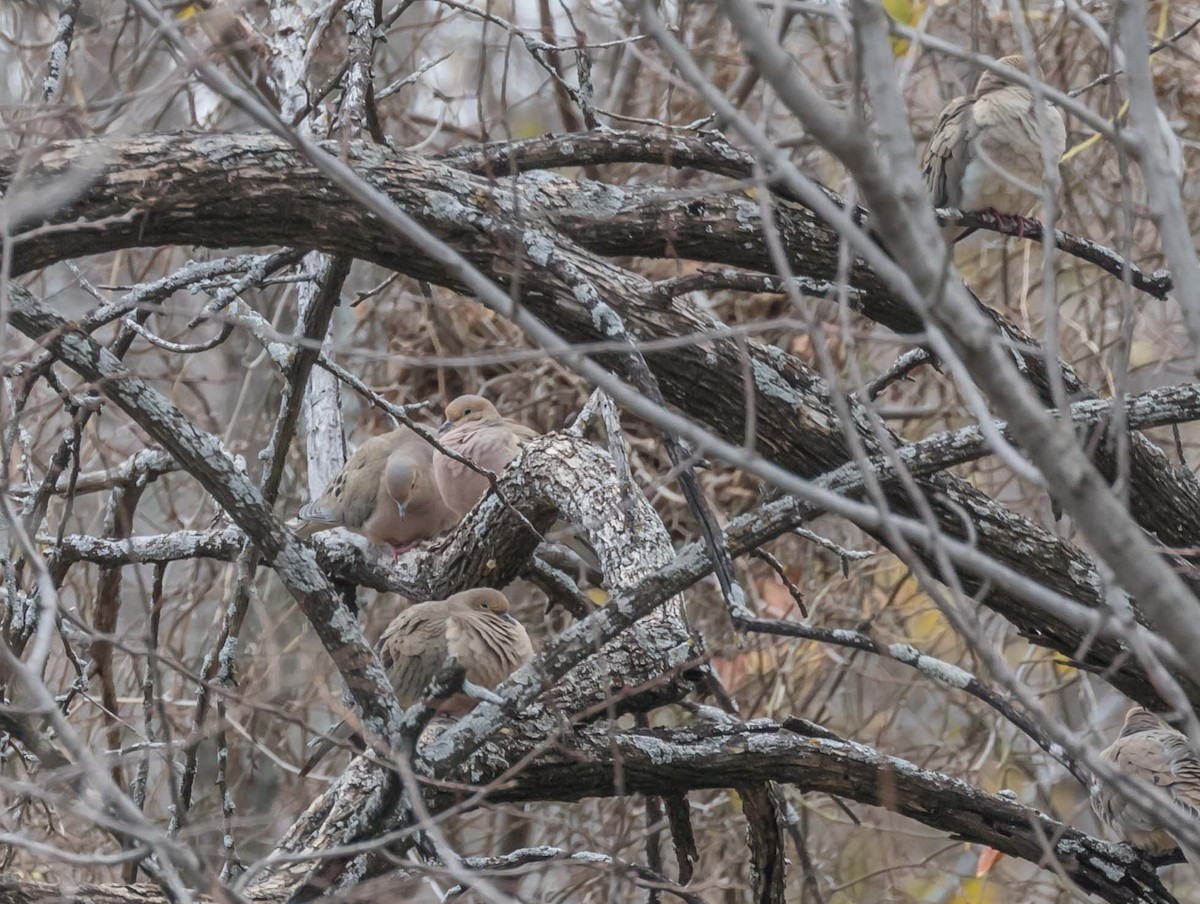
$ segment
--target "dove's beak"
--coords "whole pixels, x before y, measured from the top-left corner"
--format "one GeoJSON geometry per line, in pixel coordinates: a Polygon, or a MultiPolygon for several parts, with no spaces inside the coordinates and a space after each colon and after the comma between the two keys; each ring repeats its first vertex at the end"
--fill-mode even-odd
{"type": "Polygon", "coordinates": [[[511,613],[502,613],[502,618],[509,622],[513,624],[520,624],[511,613]]]}
{"type": "Polygon", "coordinates": [[[439,427],[437,431],[438,435],[444,433],[452,427],[453,425],[451,421],[447,420],[442,423],[439,427]]]}
{"type": "Polygon", "coordinates": [[[405,503],[397,503],[397,507],[400,518],[404,518],[406,514],[407,504],[405,503]]]}

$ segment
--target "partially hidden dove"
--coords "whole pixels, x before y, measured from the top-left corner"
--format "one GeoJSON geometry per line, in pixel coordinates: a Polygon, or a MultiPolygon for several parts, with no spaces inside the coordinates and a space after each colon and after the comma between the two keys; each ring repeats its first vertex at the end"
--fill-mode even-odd
{"type": "Polygon", "coordinates": [[[363,536],[373,543],[390,545],[397,553],[419,541],[432,537],[454,525],[459,519],[444,503],[435,483],[433,472],[433,448],[409,428],[401,428],[364,442],[317,500],[302,507],[299,512],[300,535],[307,537],[320,531],[341,527],[363,536]]]}
{"type": "MultiPolygon", "coordinates": [[[[1117,739],[1100,754],[1124,774],[1158,787],[1196,819],[1200,821],[1200,757],[1185,735],[1167,725],[1145,708],[1139,706],[1129,709],[1117,739]]],[[[1136,809],[1104,783],[1094,782],[1090,789],[1092,807],[1104,825],[1120,839],[1150,854],[1157,854],[1176,850],[1179,846],[1167,829],[1159,820],[1136,809]]]]}
{"type": "MultiPolygon", "coordinates": [[[[982,72],[974,93],[953,99],[940,114],[922,161],[925,180],[936,207],[951,207],[969,211],[985,211],[1017,218],[1018,226],[1040,200],[1044,169],[1042,144],[1044,136],[1056,164],[1066,149],[1065,123],[1058,109],[1047,104],[1043,109],[1045,136],[1039,128],[1032,94],[1026,87],[1008,83],[989,70],[982,72]]],[[[1024,74],[1030,71],[1025,58],[1021,54],[1003,57],[997,62],[1024,74]]],[[[962,231],[962,226],[946,229],[948,239],[962,231]]],[[[1035,65],[1034,74],[1042,80],[1041,72],[1035,65]]]]}
{"type": "MultiPolygon", "coordinates": [[[[488,400],[476,395],[464,395],[455,399],[445,408],[445,421],[438,430],[442,445],[485,469],[498,474],[515,458],[523,446],[539,434],[529,427],[502,417],[488,400]]],[[[477,504],[490,487],[487,478],[438,451],[433,458],[434,477],[445,503],[460,519],[477,504]]]]}
{"type": "MultiPolygon", "coordinates": [[[[462,715],[476,704],[481,688],[490,691],[533,656],[532,644],[524,626],[509,613],[509,601],[500,591],[489,588],[478,588],[457,593],[444,600],[419,603],[406,608],[385,629],[379,644],[380,656],[401,706],[407,708],[421,700],[431,681],[451,657],[465,668],[464,693],[456,694],[439,704],[438,711],[446,715],[462,715]]],[[[320,743],[300,771],[305,776],[335,743],[327,739],[320,743]]],[[[344,740],[355,736],[344,721],[332,731],[333,737],[344,740]]]]}

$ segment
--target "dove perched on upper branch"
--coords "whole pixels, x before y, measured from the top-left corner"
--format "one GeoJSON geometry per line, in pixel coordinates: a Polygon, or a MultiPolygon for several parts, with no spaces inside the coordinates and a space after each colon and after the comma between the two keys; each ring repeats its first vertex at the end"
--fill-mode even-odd
{"type": "MultiPolygon", "coordinates": [[[[1009,83],[988,69],[981,74],[974,93],[953,99],[942,111],[926,150],[923,167],[926,184],[936,207],[951,207],[966,211],[986,211],[1018,218],[1018,225],[1040,200],[1044,172],[1043,143],[1047,144],[1056,163],[1065,151],[1066,135],[1063,117],[1056,107],[1045,105],[1042,111],[1046,132],[1039,130],[1032,93],[1024,86],[1009,83]]],[[[1025,57],[1011,54],[997,62],[1022,73],[1030,72],[1025,57]]],[[[1039,80],[1043,77],[1035,63],[1033,73],[1039,80]]],[[[957,234],[962,227],[954,227],[946,232],[957,234]]]]}
{"type": "Polygon", "coordinates": [[[454,525],[458,519],[445,505],[434,481],[432,447],[407,427],[365,441],[318,499],[302,507],[299,512],[301,536],[306,536],[339,526],[363,536],[374,543],[391,545],[397,553],[416,542],[433,536],[454,525]]]}
{"type": "MultiPolygon", "coordinates": [[[[1140,779],[1161,789],[1196,820],[1200,820],[1200,757],[1185,735],[1167,725],[1151,712],[1139,706],[1129,710],[1117,739],[1100,754],[1127,776],[1140,779]]],[[[1123,841],[1151,854],[1165,853],[1180,847],[1163,823],[1153,816],[1142,813],[1104,783],[1096,781],[1090,789],[1092,807],[1105,826],[1123,841]]]]}
{"type": "MultiPolygon", "coordinates": [[[[538,435],[534,430],[519,423],[502,417],[490,402],[477,395],[463,395],[451,402],[444,411],[446,419],[439,429],[441,445],[485,469],[498,474],[515,458],[526,443],[538,435]]],[[[446,505],[460,518],[473,508],[490,488],[487,478],[440,452],[434,456],[433,464],[435,480],[446,505]]]]}
{"type": "MultiPolygon", "coordinates": [[[[525,425],[502,417],[491,403],[480,396],[464,395],[451,402],[445,410],[446,420],[439,429],[441,445],[498,475],[538,433],[525,425]]],[[[489,489],[489,480],[461,463],[439,452],[434,455],[434,476],[445,503],[460,518],[472,509],[489,489]]],[[[545,534],[550,543],[561,543],[581,558],[582,573],[599,573],[599,559],[585,536],[580,535],[577,528],[558,519],[545,534]]]]}

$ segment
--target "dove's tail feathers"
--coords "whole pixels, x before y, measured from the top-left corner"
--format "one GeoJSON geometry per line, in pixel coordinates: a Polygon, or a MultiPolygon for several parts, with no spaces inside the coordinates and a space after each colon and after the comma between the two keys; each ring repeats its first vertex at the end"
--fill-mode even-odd
{"type": "Polygon", "coordinates": [[[317,502],[310,502],[299,509],[298,516],[299,520],[305,523],[298,529],[305,532],[301,536],[311,536],[311,534],[338,526],[340,522],[331,514],[318,506],[317,502]]]}
{"type": "Polygon", "coordinates": [[[329,526],[296,518],[288,521],[286,525],[296,532],[298,536],[303,539],[307,539],[324,529],[328,529],[329,526]]]}

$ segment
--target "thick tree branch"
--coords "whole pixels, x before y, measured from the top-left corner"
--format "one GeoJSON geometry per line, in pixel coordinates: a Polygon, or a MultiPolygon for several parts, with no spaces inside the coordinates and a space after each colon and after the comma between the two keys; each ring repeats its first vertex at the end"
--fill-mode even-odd
{"type": "Polygon", "coordinates": [[[1174,902],[1156,877],[1153,867],[1125,846],[1103,842],[1065,826],[1032,809],[1002,797],[990,795],[949,776],[921,769],[902,759],[886,756],[867,746],[844,740],[800,719],[781,725],[763,719],[743,724],[629,732],[613,737],[603,731],[586,729],[576,733],[577,750],[548,755],[533,764],[514,787],[497,797],[518,800],[534,788],[539,795],[567,801],[614,793],[614,765],[619,762],[625,793],[662,794],[704,788],[725,788],[753,780],[793,784],[801,791],[826,793],[892,810],[966,841],[993,847],[1009,855],[1043,866],[1051,857],[1083,888],[1110,902],[1174,902]]]}
{"type": "Polygon", "coordinates": [[[274,517],[256,487],[215,437],[198,429],[166,397],[129,372],[114,356],[18,286],[11,285],[10,323],[55,353],[69,367],[91,381],[197,479],[253,541],[305,613],[352,690],[364,720],[379,737],[392,737],[400,719],[400,710],[382,666],[318,566],[312,551],[274,517]]]}
{"type": "MultiPolygon", "coordinates": [[[[601,132],[541,136],[517,141],[503,141],[457,147],[433,158],[478,175],[544,170],[567,166],[636,163],[682,168],[693,168],[757,185],[755,158],[732,145],[718,132],[676,133],[608,130],[601,132]]],[[[1083,237],[1055,229],[1055,248],[1092,265],[1122,280],[1127,262],[1131,286],[1164,301],[1174,286],[1169,272],[1159,271],[1150,274],[1121,258],[1115,251],[1083,237]]],[[[1001,222],[985,213],[947,209],[938,213],[940,222],[1043,242],[1044,238],[1040,220],[1021,224],[1001,222]]],[[[769,181],[770,187],[784,199],[799,202],[782,180],[769,181]]],[[[826,189],[829,198],[844,207],[847,202],[835,193],[826,189]]],[[[858,215],[865,220],[868,213],[859,208],[858,215]]],[[[583,235],[574,238],[586,244],[583,235]]]]}
{"type": "MultiPolygon", "coordinates": [[[[136,244],[175,243],[212,244],[311,243],[332,251],[354,254],[417,277],[456,285],[456,281],[406,242],[377,229],[280,140],[265,136],[210,137],[151,136],[91,146],[111,154],[88,193],[55,219],[98,221],[96,229],[56,232],[48,243],[39,234],[18,242],[15,259],[19,270],[80,254],[136,244]]],[[[735,443],[743,440],[745,402],[740,376],[748,353],[755,380],[759,451],[803,477],[818,475],[850,458],[822,382],[796,359],[771,348],[729,340],[677,346],[648,358],[666,398],[735,443]]],[[[695,203],[673,199],[630,217],[623,214],[630,193],[611,187],[568,188],[566,181],[547,176],[534,181],[520,201],[520,235],[528,236],[540,212],[565,229],[590,233],[594,244],[612,235],[611,253],[663,250],[664,235],[687,247],[690,226],[715,208],[725,214],[703,226],[709,255],[721,248],[742,260],[762,242],[755,204],[722,196],[695,203]],[[602,212],[613,224],[599,227],[602,212]]],[[[359,147],[357,170],[500,282],[509,279],[503,241],[504,212],[481,198],[506,199],[462,173],[409,155],[359,147]]],[[[1099,575],[1081,552],[954,478],[936,477],[926,487],[943,531],[961,537],[963,511],[972,517],[974,541],[981,552],[1084,604],[1103,609],[1099,575]]],[[[1169,546],[1191,549],[1200,537],[1200,495],[1193,477],[1171,467],[1156,447],[1135,441],[1132,473],[1134,514],[1169,546]]],[[[593,288],[616,306],[637,338],[709,334],[720,325],[680,298],[665,302],[646,281],[590,258],[564,240],[552,250],[593,273],[593,288]]],[[[577,343],[606,338],[558,280],[533,267],[522,274],[523,303],[566,338],[577,343]]],[[[1013,622],[1028,638],[1073,656],[1083,635],[1034,613],[1019,601],[993,591],[983,602],[1013,622]]],[[[837,237],[797,207],[792,228],[783,227],[790,249],[813,267],[835,267],[837,237]]],[[[87,144],[68,143],[49,148],[31,178],[48,181],[66,173],[87,144]]],[[[1111,674],[1114,683],[1135,699],[1153,701],[1158,697],[1137,666],[1125,661],[1111,674]]],[[[921,324],[867,274],[865,297],[881,300],[896,326],[921,324]]],[[[1045,364],[1039,352],[1024,355],[1031,380],[1045,364]]],[[[889,501],[903,513],[912,502],[899,492],[889,501]]],[[[553,242],[553,230],[539,233],[539,241],[553,242]]],[[[860,424],[871,449],[874,443],[863,420],[860,424]]],[[[980,584],[966,571],[968,590],[980,584]]],[[[1069,391],[1079,388],[1065,372],[1069,391]]]]}

